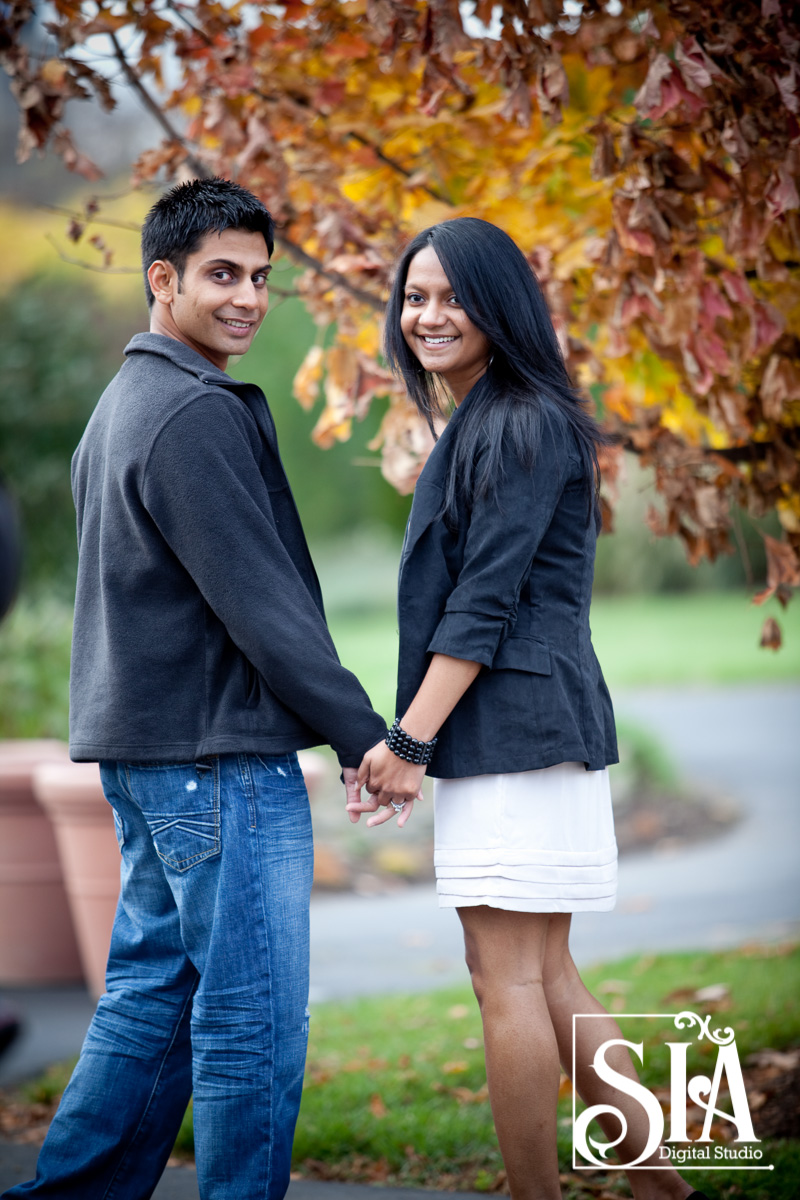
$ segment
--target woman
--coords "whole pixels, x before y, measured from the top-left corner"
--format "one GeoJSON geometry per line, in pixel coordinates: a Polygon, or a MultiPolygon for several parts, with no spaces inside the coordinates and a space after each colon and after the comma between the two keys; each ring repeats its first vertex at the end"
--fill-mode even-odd
{"type": "MultiPolygon", "coordinates": [[[[612,706],[590,639],[589,609],[597,528],[597,446],[606,440],[570,384],[543,296],[525,258],[506,233],[483,221],[463,217],[432,227],[415,237],[400,260],[386,319],[386,353],[430,427],[448,392],[456,408],[418,480],[403,550],[399,586],[400,660],[397,720],[386,740],[367,753],[357,778],[371,798],[347,803],[352,819],[372,811],[368,824],[408,820],[426,768],[435,777],[436,869],[440,905],[455,906],[464,930],[467,962],[482,1014],[490,1101],[514,1200],[548,1200],[560,1196],[556,1147],[556,1110],[561,1066],[572,1073],[572,1014],[605,1014],[580,979],[567,947],[572,912],[613,908],[616,886],[616,848],[606,766],[618,760],[612,706]]],[[[623,1162],[633,1162],[647,1147],[649,1130],[640,1105],[601,1081],[590,1065],[596,1046],[622,1034],[608,1014],[578,1024],[576,1087],[588,1105],[615,1106],[628,1122],[618,1146],[623,1162]]],[[[630,1178],[636,1200],[683,1200],[693,1191],[673,1169],[647,1169],[660,1161],[652,1145],[630,1178]]],[[[616,1048],[615,1069],[636,1078],[626,1051],[616,1048]]],[[[619,1138],[620,1122],[606,1115],[609,1140],[619,1138]]]]}

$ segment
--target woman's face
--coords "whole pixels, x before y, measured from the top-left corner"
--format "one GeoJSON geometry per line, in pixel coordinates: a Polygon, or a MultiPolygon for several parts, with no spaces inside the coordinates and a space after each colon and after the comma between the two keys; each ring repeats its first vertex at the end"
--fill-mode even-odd
{"type": "Polygon", "coordinates": [[[458,406],[473,385],[485,373],[490,355],[490,345],[484,334],[475,326],[461,307],[433,247],[427,246],[410,261],[404,292],[404,301],[401,316],[401,329],[406,342],[425,370],[442,375],[458,406]]]}

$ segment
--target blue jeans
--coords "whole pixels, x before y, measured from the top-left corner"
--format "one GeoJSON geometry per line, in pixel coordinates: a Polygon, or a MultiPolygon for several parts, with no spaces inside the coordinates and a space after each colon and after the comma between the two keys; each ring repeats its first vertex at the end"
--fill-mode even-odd
{"type": "Polygon", "coordinates": [[[308,1032],[309,900],[313,869],[312,832],[307,794],[296,754],[269,757],[243,754],[214,757],[187,765],[100,763],[104,791],[113,808],[122,855],[121,892],[113,930],[104,994],[100,999],[75,1070],[39,1155],[36,1180],[16,1186],[3,1195],[72,1200],[147,1200],[161,1176],[192,1092],[198,1181],[202,1200],[280,1200],[288,1189],[292,1140],[301,1096],[308,1032]]]}

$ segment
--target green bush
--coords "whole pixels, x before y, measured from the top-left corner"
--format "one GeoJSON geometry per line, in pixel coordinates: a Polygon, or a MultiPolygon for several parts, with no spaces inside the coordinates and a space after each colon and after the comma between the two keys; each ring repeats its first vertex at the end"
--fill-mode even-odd
{"type": "Polygon", "coordinates": [[[72,585],[77,560],[74,511],[70,491],[70,460],[97,399],[120,362],[126,337],[125,314],[106,311],[90,283],[76,271],[74,281],[38,275],[23,281],[0,299],[0,359],[3,375],[3,402],[0,408],[0,472],[19,505],[24,541],[24,580],[27,585],[43,583],[67,591],[72,585]]]}

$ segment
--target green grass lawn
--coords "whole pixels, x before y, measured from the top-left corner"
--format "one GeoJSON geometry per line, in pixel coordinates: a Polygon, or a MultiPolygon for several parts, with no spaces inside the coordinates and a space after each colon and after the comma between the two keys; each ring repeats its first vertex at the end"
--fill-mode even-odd
{"type": "MultiPolygon", "coordinates": [[[[492,1190],[502,1168],[486,1093],[480,1017],[470,989],[465,986],[419,995],[383,997],[313,1007],[306,1080],[294,1151],[294,1168],[315,1176],[447,1189],[492,1190]]],[[[630,958],[586,972],[586,982],[619,1016],[624,1038],[645,1044],[641,1080],[668,1100],[665,1040],[692,1040],[690,1035],[676,1033],[673,1024],[623,1018],[622,1012],[675,1013],[687,1009],[703,1014],[712,1010],[693,997],[696,989],[723,984],[728,990],[710,1028],[733,1027],[742,1066],[750,1053],[768,1048],[779,1050],[800,1044],[800,1013],[796,1001],[800,980],[800,949],[785,947],[630,958]]],[[[686,1170],[692,1186],[728,1200],[792,1200],[800,1173],[800,1143],[763,1141],[763,1164],[775,1164],[775,1171],[686,1170]]],[[[562,1171],[571,1172],[571,1098],[566,1089],[559,1110],[559,1154],[562,1171]]],[[[699,1039],[690,1051],[689,1074],[712,1073],[716,1048],[699,1039]]],[[[608,1173],[610,1188],[628,1196],[620,1171],[608,1173]]],[[[588,1198],[590,1192],[571,1184],[565,1195],[588,1198]]],[[[191,1127],[187,1120],[182,1144],[191,1145],[191,1127]]]]}
{"type": "Polygon", "coordinates": [[[610,686],[660,684],[705,683],[717,684],[800,680],[800,606],[793,604],[784,612],[772,601],[765,608],[754,606],[746,595],[738,592],[697,592],[627,596],[598,596],[593,603],[591,619],[594,645],[610,686]],[[766,615],[776,616],[783,628],[784,644],[777,653],[759,647],[760,629],[766,615]]]}
{"type": "MultiPolygon", "coordinates": [[[[485,1070],[479,1014],[469,987],[461,987],[423,995],[363,1000],[352,1004],[320,1006],[314,1011],[305,1089],[295,1148],[295,1164],[325,1175],[324,1165],[344,1175],[424,1186],[454,1186],[482,1190],[492,1187],[501,1168],[485,1087],[485,1070]]],[[[800,974],[800,951],[787,954],[764,951],[671,955],[628,959],[587,972],[587,985],[600,993],[606,1005],[630,1012],[676,1012],[686,1008],[709,1011],[690,999],[696,988],[725,983],[729,991],[726,1010],[712,1020],[712,1027],[733,1026],[741,1060],[763,1047],[782,1048],[800,1042],[800,1016],[796,1003],[800,974]]],[[[689,1177],[694,1186],[718,1196],[723,1185],[727,1197],[793,1197],[800,1172],[800,1146],[788,1144],[765,1147],[764,1162],[776,1162],[776,1172],[692,1171],[689,1177]]],[[[646,1046],[641,1078],[652,1089],[668,1085],[663,1038],[678,1038],[672,1025],[655,1030],[650,1021],[621,1019],[623,1037],[646,1046]]],[[[560,1158],[563,1171],[571,1166],[571,1098],[565,1095],[560,1108],[560,1158]]],[[[714,1070],[708,1042],[695,1044],[702,1051],[695,1069],[714,1070]]],[[[609,1177],[620,1182],[619,1171],[609,1177]]]]}

